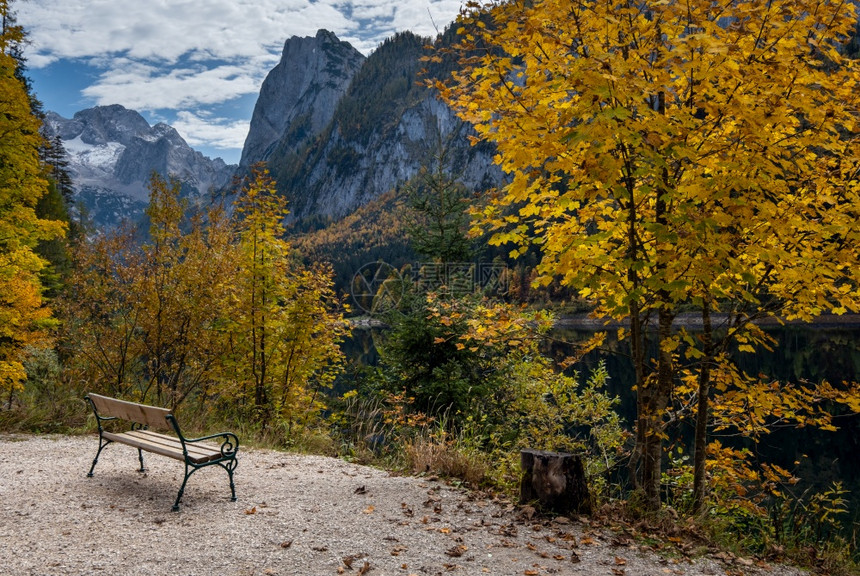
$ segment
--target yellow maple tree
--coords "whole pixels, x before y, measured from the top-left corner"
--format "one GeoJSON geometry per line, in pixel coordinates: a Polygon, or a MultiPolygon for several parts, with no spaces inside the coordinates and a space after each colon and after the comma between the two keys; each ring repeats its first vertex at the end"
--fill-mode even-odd
{"type": "Polygon", "coordinates": [[[275,182],[262,166],[255,166],[235,201],[236,271],[224,315],[226,319],[224,332],[229,341],[222,378],[224,390],[238,409],[246,411],[263,427],[276,423],[282,425],[287,436],[291,435],[295,427],[303,427],[314,420],[324,405],[322,390],[329,388],[340,369],[343,357],[339,344],[350,329],[340,310],[341,305],[333,290],[331,268],[321,264],[307,267],[301,264],[289,243],[284,238],[284,219],[288,213],[285,198],[277,193],[275,182]]]}
{"type": "Polygon", "coordinates": [[[558,279],[594,302],[596,316],[625,320],[636,372],[637,444],[630,470],[651,507],[658,507],[665,414],[673,395],[681,346],[691,346],[702,382],[702,406],[707,416],[708,368],[725,342],[738,343],[742,350],[753,350],[763,339],[752,321],[768,314],[807,321],[823,313],[860,310],[860,270],[858,252],[860,208],[860,123],[860,66],[842,56],[840,46],[857,24],[856,8],[851,2],[823,0],[639,1],[516,0],[467,6],[460,18],[462,69],[436,84],[443,98],[476,127],[477,139],[491,141],[498,148],[497,162],[510,176],[510,184],[495,193],[479,215],[479,229],[494,232],[493,243],[511,244],[514,257],[535,245],[541,252],[539,283],[558,279]],[[698,306],[707,325],[713,312],[727,313],[728,339],[685,343],[671,325],[681,306],[698,306]],[[648,357],[648,340],[658,342],[656,358],[648,357]]]}

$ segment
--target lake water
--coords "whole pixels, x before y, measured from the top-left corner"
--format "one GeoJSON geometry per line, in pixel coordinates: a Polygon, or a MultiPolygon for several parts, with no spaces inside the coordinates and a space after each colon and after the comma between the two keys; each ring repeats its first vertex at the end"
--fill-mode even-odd
{"type": "MultiPolygon", "coordinates": [[[[737,361],[748,374],[760,374],[784,382],[827,380],[833,384],[860,380],[860,317],[856,322],[844,321],[840,324],[825,324],[813,326],[792,325],[769,328],[768,332],[778,341],[773,351],[761,350],[753,354],[740,354],[737,361]]],[[[852,521],[860,522],[860,415],[847,415],[836,418],[837,432],[829,432],[807,429],[783,429],[766,436],[755,449],[764,461],[774,462],[792,471],[804,481],[793,489],[798,492],[808,488],[825,489],[838,479],[849,490],[852,521]]],[[[621,415],[632,423],[636,409],[635,397],[631,389],[634,376],[627,342],[614,341],[612,330],[603,350],[590,353],[573,369],[586,376],[600,361],[605,361],[610,378],[608,385],[610,393],[619,397],[621,415]]],[[[351,361],[358,364],[375,364],[378,359],[374,343],[380,329],[358,329],[343,347],[351,361]]],[[[554,329],[545,352],[555,358],[563,358],[571,353],[575,344],[593,335],[594,328],[565,327],[554,329]]],[[[691,429],[677,429],[674,434],[691,437],[691,429]]],[[[351,385],[348,379],[341,383],[339,392],[346,391],[351,385]]]]}

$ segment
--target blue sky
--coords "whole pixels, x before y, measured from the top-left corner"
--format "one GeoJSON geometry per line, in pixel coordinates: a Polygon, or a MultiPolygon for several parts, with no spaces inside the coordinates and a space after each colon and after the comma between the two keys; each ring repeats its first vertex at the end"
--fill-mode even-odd
{"type": "Polygon", "coordinates": [[[13,0],[12,7],[31,39],[26,51],[29,78],[45,108],[68,118],[80,110],[98,105],[119,104],[142,113],[150,123],[167,122],[176,128],[192,147],[211,157],[221,157],[230,164],[238,162],[259,88],[269,70],[278,63],[285,40],[293,36],[312,36],[323,27],[367,54],[395,32],[409,30],[424,36],[434,36],[453,20],[461,8],[461,0],[221,0],[13,0]]]}

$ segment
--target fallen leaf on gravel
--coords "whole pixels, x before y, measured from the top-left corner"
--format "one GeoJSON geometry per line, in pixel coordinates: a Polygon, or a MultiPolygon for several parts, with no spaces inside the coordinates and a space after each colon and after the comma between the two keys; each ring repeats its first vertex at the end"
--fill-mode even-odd
{"type": "Polygon", "coordinates": [[[616,556],[615,559],[615,564],[621,566],[626,565],[627,563],[626,559],[616,556]]]}
{"type": "Polygon", "coordinates": [[[446,550],[445,554],[451,557],[458,557],[462,556],[464,552],[468,550],[467,546],[458,545],[446,550]]]}
{"type": "Polygon", "coordinates": [[[285,549],[290,547],[292,545],[293,541],[294,540],[287,540],[289,541],[285,541],[281,542],[280,547],[285,549]]]}
{"type": "Polygon", "coordinates": [[[572,552],[571,555],[571,562],[574,563],[579,563],[581,560],[577,553],[576,552],[572,552]]]}
{"type": "Polygon", "coordinates": [[[375,508],[372,504],[365,509],[364,508],[363,513],[368,514],[370,514],[374,512],[375,508]]]}
{"type": "Polygon", "coordinates": [[[365,486],[363,485],[361,486],[360,486],[354,490],[354,494],[359,495],[366,494],[367,491],[365,486]]]}
{"type": "Polygon", "coordinates": [[[618,536],[611,538],[610,545],[614,547],[624,547],[630,545],[631,541],[628,537],[621,535],[623,536],[618,536]]]}
{"type": "Polygon", "coordinates": [[[583,537],[579,542],[583,545],[596,545],[596,543],[592,538],[588,537],[583,537]]]}
{"type": "Polygon", "coordinates": [[[367,555],[362,552],[361,553],[349,555],[342,558],[342,562],[346,567],[351,569],[353,567],[353,563],[357,560],[365,557],[367,555]]]}
{"type": "Polygon", "coordinates": [[[624,576],[625,572],[625,568],[612,568],[612,571],[613,575],[618,576],[624,576]]]}
{"type": "Polygon", "coordinates": [[[539,575],[539,571],[530,569],[526,569],[524,572],[524,576],[537,576],[539,575]]]}
{"type": "Polygon", "coordinates": [[[565,559],[566,558],[562,555],[555,555],[552,557],[556,560],[561,561],[565,559]]]}
{"type": "Polygon", "coordinates": [[[365,574],[370,571],[371,567],[369,562],[365,561],[362,567],[358,570],[358,575],[361,576],[365,574]]]}
{"type": "Polygon", "coordinates": [[[312,550],[319,552],[324,552],[328,550],[327,546],[314,546],[316,547],[312,547],[312,550]]]}
{"type": "Polygon", "coordinates": [[[250,509],[246,509],[245,512],[246,515],[252,515],[257,513],[257,509],[256,506],[250,509]]]}
{"type": "Polygon", "coordinates": [[[393,556],[399,556],[401,552],[406,551],[408,547],[402,546],[395,546],[389,553],[393,556]]]}

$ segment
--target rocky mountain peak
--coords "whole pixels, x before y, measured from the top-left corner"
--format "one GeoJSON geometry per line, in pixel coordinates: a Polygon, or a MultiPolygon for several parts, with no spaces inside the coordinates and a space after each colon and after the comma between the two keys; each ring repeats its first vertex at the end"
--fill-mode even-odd
{"type": "Polygon", "coordinates": [[[348,43],[340,41],[333,32],[319,30],[315,37],[292,37],[285,42],[280,62],[268,74],[262,86],[251,120],[249,133],[244,145],[239,167],[247,167],[259,161],[267,161],[277,145],[297,148],[322,131],[330,122],[338,102],[346,91],[351,80],[366,58],[348,43]]]}
{"type": "MultiPolygon", "coordinates": [[[[501,170],[493,163],[494,150],[486,146],[471,146],[469,138],[474,133],[439,99],[435,90],[427,87],[422,70],[428,66],[421,61],[431,40],[403,31],[384,41],[367,59],[356,56],[349,66],[331,51],[322,59],[318,58],[323,46],[330,46],[331,33],[318,33],[315,39],[288,39],[283,58],[264,83],[243,153],[243,165],[263,159],[290,203],[291,217],[298,220],[308,218],[339,219],[415,177],[423,167],[431,165],[434,158],[444,152],[449,173],[467,187],[476,190],[498,185],[502,180],[501,170]]],[[[337,54],[358,54],[338,43],[337,54]]]]}
{"type": "Polygon", "coordinates": [[[227,165],[220,159],[212,160],[193,150],[173,127],[163,123],[152,126],[137,112],[118,105],[92,107],[78,112],[70,120],[52,112],[47,112],[43,130],[48,138],[59,136],[69,156],[69,169],[76,192],[76,202],[87,214],[96,229],[110,228],[123,220],[138,221],[148,201],[148,183],[152,173],[156,172],[162,176],[179,178],[183,192],[192,197],[199,197],[215,189],[221,189],[230,183],[236,167],[227,165]]]}
{"type": "Polygon", "coordinates": [[[146,120],[136,111],[129,110],[119,105],[112,105],[108,106],[100,106],[77,112],[73,118],[82,126],[81,139],[84,143],[92,145],[103,145],[109,142],[116,142],[126,145],[131,138],[149,131],[150,127],[146,120]]]}

